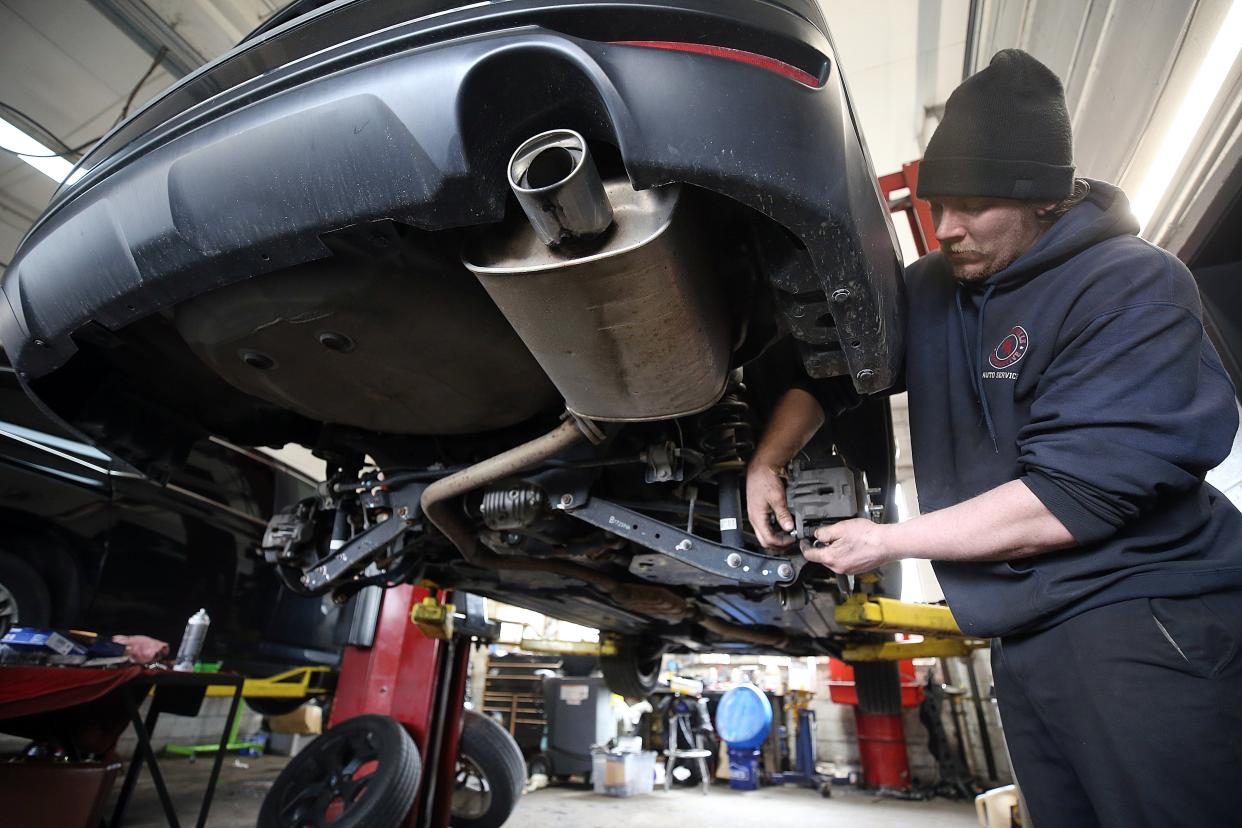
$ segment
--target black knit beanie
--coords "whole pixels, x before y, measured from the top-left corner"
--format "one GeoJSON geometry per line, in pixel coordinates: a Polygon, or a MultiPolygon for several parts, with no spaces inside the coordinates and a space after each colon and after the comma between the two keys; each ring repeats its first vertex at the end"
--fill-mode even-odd
{"type": "Polygon", "coordinates": [[[917,195],[921,198],[941,196],[988,197],[1057,202],[1072,194],[1073,174],[1071,127],[1061,82],[1051,70],[1022,49],[1004,49],[993,57],[989,66],[966,79],[948,98],[942,119],[929,142],[920,166],[917,195]]]}

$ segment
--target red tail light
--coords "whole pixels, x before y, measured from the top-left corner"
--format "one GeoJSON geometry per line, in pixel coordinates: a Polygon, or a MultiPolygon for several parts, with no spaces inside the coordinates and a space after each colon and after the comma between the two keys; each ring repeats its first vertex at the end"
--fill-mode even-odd
{"type": "Polygon", "coordinates": [[[746,51],[725,47],[695,43],[663,41],[614,41],[613,45],[623,45],[679,51],[728,59],[744,63],[775,72],[809,87],[815,88],[821,85],[816,77],[805,71],[777,59],[746,51]]]}

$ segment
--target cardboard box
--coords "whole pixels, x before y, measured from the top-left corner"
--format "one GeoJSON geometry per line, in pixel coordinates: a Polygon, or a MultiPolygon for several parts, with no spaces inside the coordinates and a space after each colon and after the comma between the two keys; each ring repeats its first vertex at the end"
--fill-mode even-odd
{"type": "Polygon", "coordinates": [[[317,737],[313,734],[272,733],[268,741],[268,753],[272,754],[292,757],[297,755],[308,744],[317,737]]]}
{"type": "Polygon", "coordinates": [[[268,718],[269,730],[273,733],[306,734],[319,734],[323,732],[323,711],[320,706],[309,704],[305,704],[296,710],[290,713],[268,718]]]}
{"type": "Polygon", "coordinates": [[[610,761],[605,763],[604,784],[607,787],[626,785],[626,767],[623,761],[610,761]]]}
{"type": "Polygon", "coordinates": [[[88,650],[67,636],[56,631],[14,626],[0,641],[16,650],[39,651],[52,653],[62,656],[86,656],[88,650]]]}

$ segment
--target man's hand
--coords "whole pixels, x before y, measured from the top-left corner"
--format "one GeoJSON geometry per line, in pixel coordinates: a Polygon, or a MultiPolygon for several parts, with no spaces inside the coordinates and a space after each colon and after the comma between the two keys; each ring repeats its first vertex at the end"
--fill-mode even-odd
{"type": "Polygon", "coordinates": [[[125,646],[125,653],[131,662],[141,665],[145,665],[167,656],[169,652],[169,645],[165,642],[142,635],[129,636],[123,635],[114,635],[111,641],[125,646]]]}
{"type": "Polygon", "coordinates": [[[778,401],[747,468],[746,495],[748,517],[758,539],[765,548],[787,547],[792,541],[795,522],[787,507],[784,484],[776,470],[783,468],[810,440],[824,423],[824,412],[816,398],[802,388],[792,388],[785,392],[778,401]],[[769,524],[769,515],[774,515],[783,532],[774,531],[769,524]]]}
{"type": "Polygon", "coordinates": [[[764,547],[771,548],[787,546],[793,541],[791,535],[774,532],[769,526],[769,515],[774,514],[779,524],[786,534],[794,531],[795,523],[787,507],[784,482],[768,464],[752,461],[747,470],[746,483],[746,500],[748,517],[759,541],[764,547]]]}
{"type": "Polygon", "coordinates": [[[897,557],[887,543],[887,531],[891,527],[865,519],[851,519],[818,528],[815,532],[816,539],[823,546],[814,546],[804,540],[802,544],[803,553],[808,560],[821,563],[837,574],[854,575],[872,571],[897,557]]]}

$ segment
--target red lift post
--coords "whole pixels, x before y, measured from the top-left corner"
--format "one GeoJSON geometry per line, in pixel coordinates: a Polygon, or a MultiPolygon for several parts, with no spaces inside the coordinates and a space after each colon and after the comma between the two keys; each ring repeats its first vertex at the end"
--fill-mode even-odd
{"type": "Polygon", "coordinates": [[[917,252],[921,256],[938,249],[939,245],[934,232],[934,224],[928,202],[915,197],[920,161],[917,160],[903,164],[901,171],[880,176],[878,180],[881,191],[888,204],[890,211],[894,213],[902,212],[906,215],[917,252]],[[904,194],[893,196],[905,190],[904,194]]]}
{"type": "MultiPolygon", "coordinates": [[[[902,713],[865,713],[860,709],[852,666],[831,657],[829,663],[829,679],[830,697],[833,702],[854,706],[857,737],[864,787],[875,789],[908,790],[912,783],[908,760],[902,713]]],[[[898,664],[902,707],[915,707],[924,699],[924,691],[917,681],[913,660],[903,659],[898,664]]]]}
{"type": "Polygon", "coordinates": [[[343,656],[338,684],[333,703],[329,726],[366,713],[381,714],[397,720],[409,731],[417,746],[423,763],[418,795],[404,824],[409,828],[448,828],[454,784],[470,645],[468,637],[439,640],[425,636],[411,620],[412,610],[430,595],[443,602],[444,595],[419,586],[403,585],[384,590],[373,646],[346,646],[343,656]]]}

